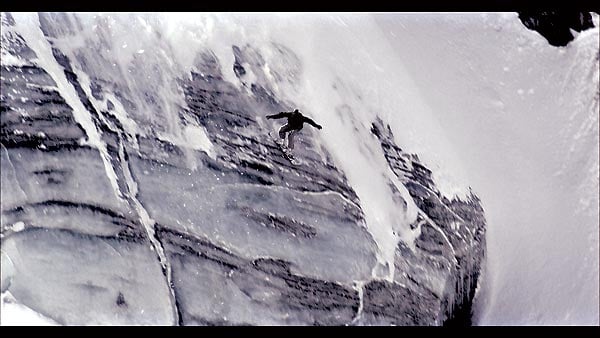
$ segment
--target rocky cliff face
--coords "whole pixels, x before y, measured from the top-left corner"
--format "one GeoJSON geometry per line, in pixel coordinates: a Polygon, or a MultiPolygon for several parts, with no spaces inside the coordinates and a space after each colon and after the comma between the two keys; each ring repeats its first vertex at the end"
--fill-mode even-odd
{"type": "Polygon", "coordinates": [[[519,18],[524,25],[529,29],[536,31],[546,38],[551,45],[556,46],[565,46],[574,39],[572,31],[580,32],[587,29],[595,27],[590,12],[560,11],[523,11],[519,13],[519,18]]]}
{"type": "MultiPolygon", "coordinates": [[[[318,136],[306,127],[297,147],[300,166],[286,160],[267,132],[277,127],[260,116],[293,108],[292,104],[278,99],[272,87],[253,84],[239,88],[224,79],[221,67],[232,67],[237,77],[262,76],[262,55],[250,45],[231,46],[236,61],[231,65],[221,65],[210,49],[201,54],[188,78],[178,79],[183,101],[175,115],[182,130],[181,138],[165,137],[166,119],[144,120],[138,112],[148,105],[161,106],[160,98],[148,92],[143,103],[133,98],[135,88],[86,67],[91,62],[104,63],[102,46],[89,45],[77,52],[63,52],[53,38],[77,34],[79,22],[54,14],[38,15],[44,41],[30,47],[10,14],[2,13],[1,141],[2,292],[9,292],[16,301],[62,324],[116,323],[121,324],[235,325],[239,324],[362,325],[382,324],[413,325],[469,324],[471,304],[484,256],[485,218],[479,200],[473,195],[466,201],[446,198],[439,193],[429,171],[415,155],[405,153],[395,144],[391,131],[381,120],[373,121],[372,136],[379,140],[391,170],[405,184],[420,213],[413,227],[422,229],[413,249],[401,241],[396,250],[394,280],[375,278],[377,245],[366,227],[361,202],[325,146],[317,142],[318,136]]],[[[289,64],[274,81],[286,81],[302,68],[292,51],[274,43],[273,48],[289,64]]],[[[407,202],[398,194],[398,208],[403,208],[407,202]]]]}
{"type": "Polygon", "coordinates": [[[412,252],[403,245],[399,245],[396,260],[398,275],[394,278],[400,283],[417,287],[424,287],[441,301],[440,308],[443,312],[443,322],[447,325],[470,325],[472,303],[485,253],[485,216],[478,197],[472,193],[467,200],[454,199],[450,200],[437,191],[430,172],[419,160],[417,155],[404,153],[394,142],[393,135],[389,126],[384,126],[382,120],[373,122],[371,131],[380,141],[390,168],[399,179],[403,182],[419,209],[417,223],[421,228],[421,233],[416,242],[416,252],[412,252]],[[419,267],[425,268],[430,272],[426,274],[417,273],[419,267]],[[436,290],[436,279],[431,276],[437,276],[439,285],[445,286],[436,290]]]}

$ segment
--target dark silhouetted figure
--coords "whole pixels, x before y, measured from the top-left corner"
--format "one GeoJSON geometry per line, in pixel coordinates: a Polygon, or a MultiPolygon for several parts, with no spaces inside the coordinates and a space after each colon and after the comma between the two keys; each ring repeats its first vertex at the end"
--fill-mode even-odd
{"type": "Polygon", "coordinates": [[[316,123],[316,122],[300,113],[298,109],[296,109],[292,112],[281,112],[277,114],[269,115],[266,116],[267,119],[275,119],[284,118],[284,117],[288,119],[287,123],[282,126],[279,130],[279,137],[284,140],[287,132],[288,141],[287,147],[292,150],[294,147],[293,143],[294,135],[302,129],[305,122],[320,130],[322,126],[316,123]]]}

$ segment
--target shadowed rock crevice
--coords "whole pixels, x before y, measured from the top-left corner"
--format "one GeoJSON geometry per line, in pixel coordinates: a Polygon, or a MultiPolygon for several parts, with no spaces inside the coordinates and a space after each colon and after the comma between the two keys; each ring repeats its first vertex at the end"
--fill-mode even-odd
{"type": "Polygon", "coordinates": [[[519,11],[519,19],[528,29],[536,31],[544,37],[550,45],[559,47],[565,46],[574,39],[572,31],[581,32],[594,26],[590,12],[562,11],[519,11]]]}

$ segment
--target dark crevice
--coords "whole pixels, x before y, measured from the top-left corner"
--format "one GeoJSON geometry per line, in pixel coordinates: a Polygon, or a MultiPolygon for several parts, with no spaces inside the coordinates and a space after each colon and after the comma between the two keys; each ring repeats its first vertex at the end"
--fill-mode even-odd
{"type": "Polygon", "coordinates": [[[3,212],[8,214],[24,212],[26,208],[42,208],[46,206],[58,206],[68,208],[79,208],[88,209],[94,212],[100,213],[120,220],[132,222],[127,219],[122,215],[111,210],[100,206],[89,204],[82,202],[74,202],[63,200],[47,200],[42,202],[31,203],[13,208],[8,210],[4,210],[3,212]]]}
{"type": "Polygon", "coordinates": [[[529,29],[536,31],[544,37],[550,45],[558,47],[565,46],[574,39],[571,29],[578,32],[595,27],[590,12],[562,11],[518,11],[520,21],[529,29]]]}

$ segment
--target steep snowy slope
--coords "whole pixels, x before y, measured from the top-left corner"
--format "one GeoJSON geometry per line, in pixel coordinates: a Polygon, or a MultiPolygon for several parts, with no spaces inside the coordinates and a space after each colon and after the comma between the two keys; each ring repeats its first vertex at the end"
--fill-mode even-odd
{"type": "MultiPolygon", "coordinates": [[[[417,155],[402,150],[386,119],[393,112],[378,97],[395,89],[375,90],[373,74],[385,74],[397,65],[388,59],[372,60],[373,45],[387,46],[374,21],[367,15],[354,16],[350,25],[339,16],[296,15],[298,24],[290,26],[289,16],[54,14],[2,13],[2,291],[12,310],[21,305],[61,324],[125,323],[130,324],[360,324],[433,325],[468,322],[484,254],[485,217],[479,199],[465,188],[459,201],[417,155]],[[296,151],[300,166],[289,163],[268,134],[280,125],[263,116],[296,107],[325,126],[322,131],[303,129],[296,151]],[[369,35],[378,38],[366,45],[369,35]]],[[[433,133],[438,129],[419,116],[405,132],[433,133]]],[[[434,149],[442,141],[426,143],[434,149]]]]}
{"type": "MultiPolygon", "coordinates": [[[[480,196],[489,222],[487,263],[478,310],[478,324],[598,324],[598,268],[598,194],[598,44],[597,14],[593,14],[597,27],[577,34],[575,40],[565,47],[553,47],[537,32],[526,29],[520,22],[516,13],[496,14],[416,15],[378,16],[378,21],[394,49],[443,127],[451,148],[455,151],[470,183],[480,196]]],[[[399,131],[403,125],[391,124],[399,131]]]]}
{"type": "Polygon", "coordinates": [[[58,323],[253,324],[364,324],[432,325],[470,323],[474,296],[476,324],[598,324],[598,28],[583,31],[566,47],[556,48],[521,23],[516,14],[193,14],[2,14],[1,166],[2,290],[8,309],[28,313],[34,311],[58,323]],[[295,150],[302,164],[291,166],[269,136],[283,121],[265,120],[264,115],[297,108],[324,126],[323,131],[304,127],[295,150]]]}

